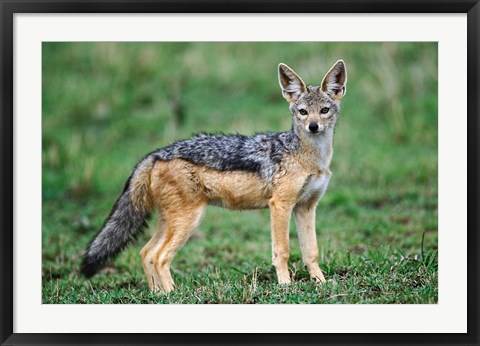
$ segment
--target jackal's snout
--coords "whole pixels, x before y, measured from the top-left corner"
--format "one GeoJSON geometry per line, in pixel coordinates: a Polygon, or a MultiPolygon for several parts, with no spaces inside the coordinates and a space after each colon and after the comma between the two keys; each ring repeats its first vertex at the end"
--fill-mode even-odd
{"type": "Polygon", "coordinates": [[[319,129],[319,125],[316,123],[311,123],[308,125],[308,129],[309,131],[314,133],[318,131],[319,129]]]}
{"type": "Polygon", "coordinates": [[[305,126],[305,131],[315,134],[319,134],[325,131],[329,126],[328,124],[316,123],[317,122],[312,122],[305,126]]]}

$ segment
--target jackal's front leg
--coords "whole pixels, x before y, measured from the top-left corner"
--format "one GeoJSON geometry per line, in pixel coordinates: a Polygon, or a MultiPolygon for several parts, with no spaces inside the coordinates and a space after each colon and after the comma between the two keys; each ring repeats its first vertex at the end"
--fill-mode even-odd
{"type": "Polygon", "coordinates": [[[324,276],[318,264],[318,259],[319,255],[315,227],[315,218],[316,204],[311,205],[297,205],[294,210],[297,228],[301,249],[303,262],[306,266],[311,278],[312,278],[320,282],[325,282],[324,276]]]}
{"type": "Polygon", "coordinates": [[[271,215],[272,239],[272,252],[273,264],[276,269],[279,284],[289,284],[291,281],[288,269],[288,260],[290,255],[289,240],[289,226],[292,208],[288,205],[281,201],[276,200],[272,198],[269,203],[271,215]]]}

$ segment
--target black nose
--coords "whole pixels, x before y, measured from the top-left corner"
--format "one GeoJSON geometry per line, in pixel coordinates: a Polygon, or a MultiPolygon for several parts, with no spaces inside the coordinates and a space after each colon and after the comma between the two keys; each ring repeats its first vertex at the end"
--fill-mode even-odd
{"type": "Polygon", "coordinates": [[[309,129],[311,132],[315,132],[317,131],[319,127],[318,124],[314,123],[310,123],[309,125],[309,129]]]}

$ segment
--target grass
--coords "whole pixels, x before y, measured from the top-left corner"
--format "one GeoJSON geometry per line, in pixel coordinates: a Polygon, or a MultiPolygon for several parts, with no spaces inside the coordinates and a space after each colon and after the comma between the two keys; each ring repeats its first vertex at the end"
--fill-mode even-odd
{"type": "Polygon", "coordinates": [[[43,43],[42,244],[42,302],[48,304],[112,303],[117,304],[155,303],[222,304],[251,303],[367,303],[436,303],[438,299],[437,172],[437,45],[433,43],[407,43],[43,43]],[[239,212],[210,207],[200,227],[174,260],[172,271],[178,289],[171,294],[154,294],[148,290],[138,252],[151,235],[155,221],[140,239],[90,281],[79,275],[81,255],[91,238],[97,233],[135,164],[145,153],[196,132],[236,132],[247,134],[264,131],[286,131],[292,126],[288,106],[281,96],[275,66],[282,61],[295,69],[307,83],[318,84],[327,70],[339,57],[346,61],[349,79],[336,132],[331,184],[317,211],[317,229],[321,266],[329,282],[321,286],[311,282],[302,263],[294,222],[291,226],[291,253],[290,268],[295,282],[287,287],[278,285],[272,265],[268,210],[239,212]]]}

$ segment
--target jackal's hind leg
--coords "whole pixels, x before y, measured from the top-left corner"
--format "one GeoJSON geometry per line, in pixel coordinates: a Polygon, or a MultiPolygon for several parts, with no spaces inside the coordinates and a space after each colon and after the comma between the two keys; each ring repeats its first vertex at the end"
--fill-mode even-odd
{"type": "Polygon", "coordinates": [[[151,239],[147,243],[141,250],[140,253],[144,270],[150,289],[155,290],[156,286],[160,284],[160,280],[153,264],[153,259],[154,249],[157,245],[161,238],[164,231],[165,225],[163,219],[160,217],[158,225],[151,239]]]}
{"type": "Polygon", "coordinates": [[[184,208],[168,211],[164,210],[165,224],[165,229],[163,234],[155,249],[152,250],[153,264],[156,273],[159,278],[159,284],[157,288],[161,288],[164,292],[171,292],[174,288],[174,283],[170,271],[170,265],[177,251],[185,244],[196,227],[198,226],[202,219],[205,211],[206,205],[202,204],[200,205],[189,205],[184,208]]]}

